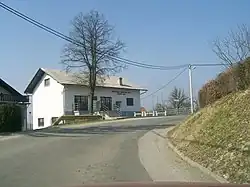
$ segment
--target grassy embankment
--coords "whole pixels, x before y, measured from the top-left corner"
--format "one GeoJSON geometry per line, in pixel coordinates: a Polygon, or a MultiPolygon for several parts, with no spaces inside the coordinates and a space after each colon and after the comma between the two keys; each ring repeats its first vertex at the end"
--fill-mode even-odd
{"type": "Polygon", "coordinates": [[[195,161],[231,182],[242,183],[250,183],[250,90],[240,92],[228,95],[208,106],[191,116],[184,122],[168,133],[169,138],[176,147],[188,157],[195,161]]]}

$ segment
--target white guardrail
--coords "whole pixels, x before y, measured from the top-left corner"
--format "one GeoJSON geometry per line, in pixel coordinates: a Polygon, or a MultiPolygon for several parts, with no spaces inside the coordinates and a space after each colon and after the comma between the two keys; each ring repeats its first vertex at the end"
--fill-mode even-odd
{"type": "Polygon", "coordinates": [[[182,109],[171,109],[164,111],[148,111],[138,112],[134,112],[134,117],[140,117],[155,116],[165,116],[180,115],[190,114],[190,110],[189,108],[186,108],[182,109]]]}

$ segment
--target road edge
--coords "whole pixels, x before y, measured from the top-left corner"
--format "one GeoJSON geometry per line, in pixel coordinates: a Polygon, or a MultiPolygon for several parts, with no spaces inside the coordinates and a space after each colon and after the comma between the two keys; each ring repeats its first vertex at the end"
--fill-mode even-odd
{"type": "Polygon", "coordinates": [[[219,182],[220,183],[229,183],[227,180],[219,176],[212,172],[208,169],[195,162],[189,158],[187,157],[176,148],[170,141],[165,134],[169,131],[175,127],[170,127],[166,129],[162,129],[162,131],[159,131],[159,129],[154,129],[144,134],[138,141],[138,155],[141,163],[144,167],[153,181],[164,181],[169,180],[163,175],[161,174],[164,172],[164,168],[162,168],[164,160],[162,160],[163,156],[162,154],[166,153],[165,149],[168,148],[174,152],[180,159],[191,167],[196,168],[206,175],[219,182]],[[146,150],[144,150],[146,145],[147,148],[149,146],[154,147],[151,152],[151,153],[146,150]],[[156,142],[158,142],[162,141],[159,139],[165,140],[167,141],[164,141],[165,146],[162,146],[156,142]],[[153,161],[155,163],[150,163],[154,159],[159,159],[161,163],[153,161]],[[159,156],[156,156],[154,152],[154,155],[153,152],[156,151],[159,156]],[[152,139],[152,133],[156,136],[152,139]],[[148,138],[151,133],[151,140],[148,138]]]}
{"type": "Polygon", "coordinates": [[[94,127],[97,126],[95,127],[101,126],[107,124],[115,123],[119,122],[121,123],[129,121],[140,120],[156,119],[157,117],[157,119],[169,117],[171,116],[156,116],[154,117],[139,117],[133,118],[135,117],[130,118],[120,119],[116,120],[118,119],[110,120],[106,120],[94,122],[84,123],[80,124],[64,125],[51,126],[50,128],[60,128],[67,129],[74,128],[78,129],[76,128],[94,127]]]}
{"type": "MultiPolygon", "coordinates": [[[[170,148],[180,157],[190,165],[194,167],[197,167],[198,168],[203,172],[209,175],[218,181],[218,182],[223,183],[229,183],[229,181],[228,181],[222,177],[216,174],[207,168],[206,168],[198,163],[194,161],[188,157],[186,156],[173,145],[170,139],[166,136],[165,138],[168,140],[167,143],[170,148]]],[[[171,130],[172,129],[168,129],[167,132],[171,130]]]]}
{"type": "Polygon", "coordinates": [[[19,138],[23,135],[17,135],[19,134],[15,135],[3,136],[0,136],[0,142],[3,141],[14,139],[19,138]]]}

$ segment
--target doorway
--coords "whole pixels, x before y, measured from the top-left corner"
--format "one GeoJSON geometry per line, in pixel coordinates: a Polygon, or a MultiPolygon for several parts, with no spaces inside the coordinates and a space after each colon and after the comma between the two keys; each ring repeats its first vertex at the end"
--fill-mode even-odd
{"type": "Polygon", "coordinates": [[[115,106],[116,104],[116,109],[119,110],[120,110],[122,102],[123,101],[116,101],[115,106]]]}
{"type": "Polygon", "coordinates": [[[101,109],[101,111],[106,110],[107,110],[111,111],[112,109],[112,97],[100,97],[101,105],[100,111],[101,109]]]}

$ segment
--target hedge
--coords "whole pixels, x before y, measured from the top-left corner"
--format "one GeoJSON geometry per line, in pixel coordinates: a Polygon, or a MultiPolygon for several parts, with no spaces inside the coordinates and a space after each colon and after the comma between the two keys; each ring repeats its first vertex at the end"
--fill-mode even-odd
{"type": "Polygon", "coordinates": [[[0,132],[12,132],[21,131],[22,129],[22,123],[21,110],[20,106],[12,104],[0,104],[0,132]]]}
{"type": "Polygon", "coordinates": [[[221,73],[213,80],[211,80],[203,86],[200,90],[198,94],[200,107],[204,107],[229,94],[230,93],[235,92],[239,90],[245,90],[249,88],[250,84],[250,58],[247,58],[245,61],[236,63],[234,66],[229,68],[225,71],[221,73]]]}

